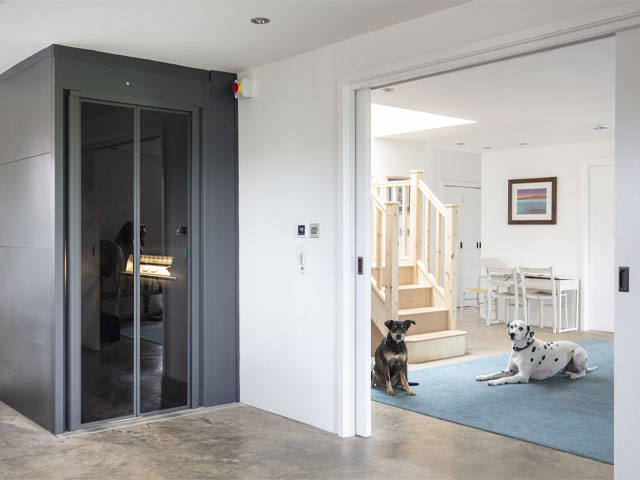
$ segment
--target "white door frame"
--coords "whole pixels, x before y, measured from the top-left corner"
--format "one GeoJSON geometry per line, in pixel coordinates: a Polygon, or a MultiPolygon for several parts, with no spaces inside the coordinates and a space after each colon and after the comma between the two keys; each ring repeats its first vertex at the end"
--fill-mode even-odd
{"type": "MultiPolygon", "coordinates": [[[[637,5],[626,5],[621,7],[597,11],[589,14],[473,43],[421,57],[346,76],[339,79],[339,126],[339,156],[341,163],[341,198],[343,270],[340,276],[342,283],[342,330],[340,339],[342,358],[338,359],[338,413],[338,433],[342,436],[369,436],[371,432],[371,410],[366,401],[367,394],[363,389],[370,388],[362,376],[370,369],[370,356],[356,355],[359,350],[356,332],[366,334],[370,326],[370,306],[365,305],[356,312],[357,256],[364,256],[371,237],[355,224],[354,219],[366,214],[363,207],[356,209],[356,203],[363,206],[367,200],[356,202],[356,194],[369,196],[370,178],[359,179],[356,187],[356,151],[366,153],[357,157],[359,162],[370,163],[370,158],[366,158],[367,145],[356,145],[356,91],[452,71],[608,36],[620,31],[640,26],[640,10],[637,5]]],[[[360,118],[360,127],[367,130],[370,119],[360,118]]],[[[364,275],[367,279],[371,269],[364,268],[364,275]]],[[[361,173],[366,166],[357,168],[361,173]]]]}
{"type": "Polygon", "coordinates": [[[589,303],[589,268],[590,214],[590,183],[591,167],[596,166],[615,165],[615,158],[605,158],[599,159],[584,160],[581,165],[581,271],[582,283],[581,290],[582,292],[581,305],[582,318],[580,324],[580,329],[584,331],[590,330],[589,303]]]}

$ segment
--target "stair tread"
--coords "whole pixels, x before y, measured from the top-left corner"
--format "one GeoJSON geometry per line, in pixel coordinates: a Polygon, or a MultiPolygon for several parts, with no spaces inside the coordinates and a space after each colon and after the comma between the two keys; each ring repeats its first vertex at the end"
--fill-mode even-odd
{"type": "Polygon", "coordinates": [[[402,309],[398,310],[398,315],[408,315],[426,313],[433,312],[437,312],[448,311],[448,309],[444,307],[438,307],[431,306],[427,307],[419,307],[406,309],[402,309]]]}
{"type": "Polygon", "coordinates": [[[444,338],[448,338],[457,336],[466,335],[467,333],[466,331],[456,330],[446,330],[444,331],[432,332],[428,333],[412,335],[407,335],[405,338],[405,342],[414,342],[444,338]]]}
{"type": "Polygon", "coordinates": [[[398,288],[400,290],[404,290],[417,289],[415,290],[422,289],[431,289],[432,287],[428,285],[418,284],[408,284],[404,285],[399,285],[398,288]]]}

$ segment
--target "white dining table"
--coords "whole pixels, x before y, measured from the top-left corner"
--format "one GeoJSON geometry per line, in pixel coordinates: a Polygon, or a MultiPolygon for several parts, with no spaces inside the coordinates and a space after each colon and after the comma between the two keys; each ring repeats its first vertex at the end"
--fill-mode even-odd
{"type": "MultiPolygon", "coordinates": [[[[566,320],[567,324],[566,328],[562,328],[562,321],[558,322],[558,326],[557,331],[554,323],[554,333],[560,333],[579,330],[579,289],[580,281],[579,277],[560,275],[554,275],[555,287],[556,292],[559,296],[563,293],[572,293],[575,307],[574,324],[571,328],[569,325],[569,319],[566,320]]],[[[527,275],[527,289],[548,292],[552,292],[553,288],[550,277],[543,275],[527,275]]],[[[558,311],[557,314],[561,317],[561,311],[558,311]]]]}

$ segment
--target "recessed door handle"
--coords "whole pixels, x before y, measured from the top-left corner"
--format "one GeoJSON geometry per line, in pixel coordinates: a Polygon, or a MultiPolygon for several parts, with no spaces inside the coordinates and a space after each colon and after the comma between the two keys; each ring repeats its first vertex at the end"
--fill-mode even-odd
{"type": "Polygon", "coordinates": [[[625,292],[625,293],[629,292],[629,267],[619,267],[619,292],[625,292]]]}
{"type": "Polygon", "coordinates": [[[358,257],[357,260],[357,274],[359,275],[363,275],[363,257],[358,257]]]}

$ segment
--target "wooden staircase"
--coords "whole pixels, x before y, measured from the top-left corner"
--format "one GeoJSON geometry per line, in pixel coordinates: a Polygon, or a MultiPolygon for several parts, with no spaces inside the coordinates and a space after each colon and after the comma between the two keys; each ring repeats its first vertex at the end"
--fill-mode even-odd
{"type": "Polygon", "coordinates": [[[406,339],[410,363],[421,363],[465,354],[465,332],[455,329],[456,303],[455,294],[456,275],[457,205],[443,205],[422,181],[422,171],[412,171],[410,180],[398,182],[372,183],[372,268],[371,272],[372,298],[372,356],[387,330],[383,323],[389,319],[402,321],[409,319],[417,322],[410,329],[406,339]],[[389,198],[395,201],[382,201],[389,198]]]}

